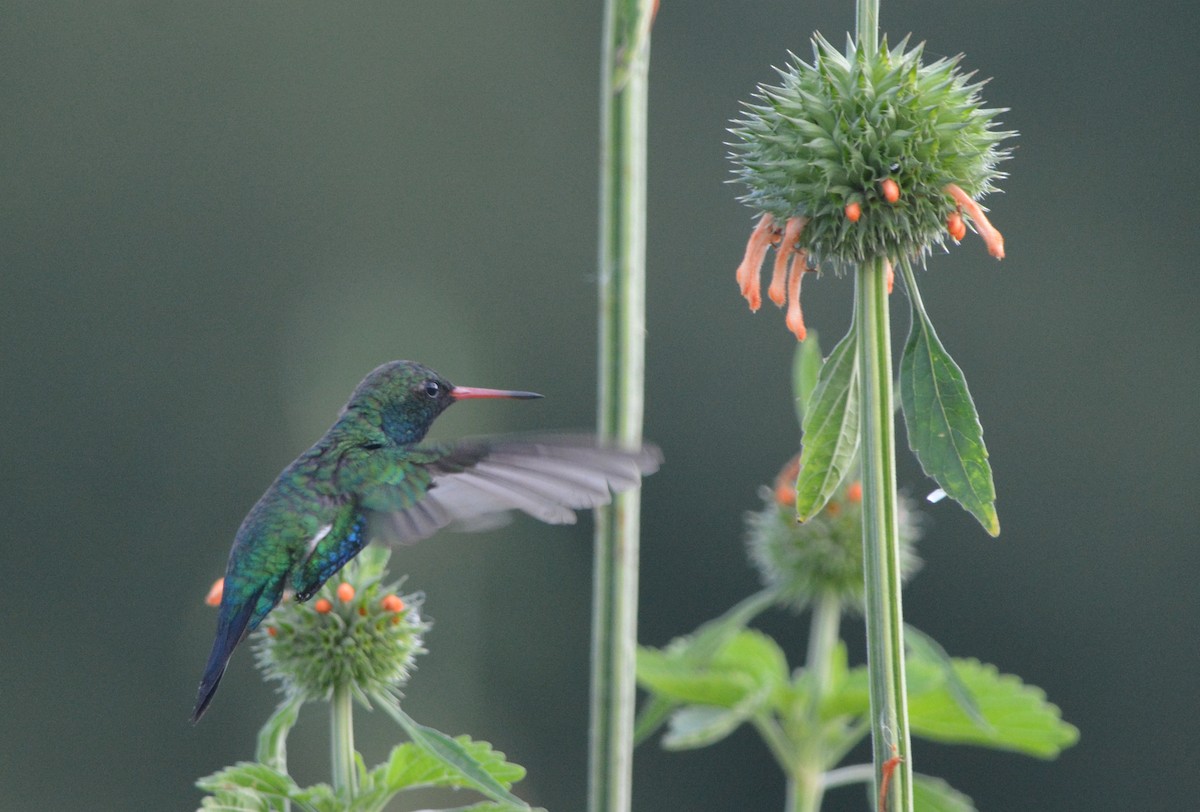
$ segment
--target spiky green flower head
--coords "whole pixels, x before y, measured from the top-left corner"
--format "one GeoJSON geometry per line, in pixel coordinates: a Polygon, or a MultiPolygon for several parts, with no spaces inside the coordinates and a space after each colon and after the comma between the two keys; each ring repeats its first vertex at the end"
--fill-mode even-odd
{"type": "MultiPolygon", "coordinates": [[[[746,104],[746,118],[733,122],[735,175],[748,189],[740,200],[763,214],[737,276],[753,310],[759,305],[757,274],[768,245],[779,243],[771,298],[780,305],[784,297],[783,266],[794,256],[798,272],[825,265],[839,272],[869,260],[907,261],[945,243],[947,233],[957,240],[966,234],[961,215],[966,213],[997,258],[1004,255],[1002,238],[986,221],[975,200],[996,190],[995,182],[1004,176],[996,167],[1009,153],[998,144],[1015,133],[996,130],[998,109],[984,108],[980,94],[981,84],[959,70],[959,57],[922,64],[922,45],[907,48],[907,38],[893,49],[884,41],[873,55],[849,40],[844,54],[817,34],[811,65],[793,55],[777,86],[759,86],[755,102],[746,104]]],[[[799,335],[804,329],[789,314],[789,326],[799,335]]],[[[798,299],[798,275],[791,284],[798,299]]]]}
{"type": "MultiPolygon", "coordinates": [[[[861,612],[864,598],[862,527],[862,484],[852,480],[843,484],[818,515],[803,523],[797,522],[795,510],[795,486],[799,460],[793,459],[781,472],[773,489],[762,488],[763,508],[746,514],[748,556],[758,570],[764,586],[775,590],[778,604],[788,605],[799,611],[821,596],[833,596],[846,609],[861,612]]],[[[915,548],[920,532],[916,514],[909,500],[901,496],[897,502],[901,573],[905,581],[921,567],[915,548]]]]}
{"type": "Polygon", "coordinates": [[[399,596],[400,581],[386,583],[389,549],[371,544],[308,602],[283,601],[273,610],[266,624],[253,634],[256,662],[267,678],[281,681],[283,692],[306,699],[328,699],[336,688],[349,687],[361,697],[399,689],[408,680],[416,654],[424,653],[423,636],[430,626],[420,615],[422,594],[399,596]]]}

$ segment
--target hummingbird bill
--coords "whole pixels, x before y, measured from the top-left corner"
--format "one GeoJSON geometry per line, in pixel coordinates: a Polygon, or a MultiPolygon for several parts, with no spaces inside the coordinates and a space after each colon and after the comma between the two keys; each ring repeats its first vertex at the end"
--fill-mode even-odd
{"type": "Polygon", "coordinates": [[[481,531],[515,509],[549,524],[573,524],[577,511],[609,504],[613,494],[639,487],[642,476],[655,472],[663,459],[658,449],[649,445],[632,450],[606,445],[591,435],[516,436],[423,443],[434,420],[448,407],[459,400],[492,398],[539,399],[538,393],[456,386],[429,368],[411,361],[393,361],[376,368],[357,386],[335,423],[318,441],[283,470],[245,517],[235,536],[226,569],[215,638],[191,718],[197,722],[207,710],[235,648],[289,592],[298,602],[307,600],[372,539],[407,545],[428,537],[445,527],[481,531]]]}

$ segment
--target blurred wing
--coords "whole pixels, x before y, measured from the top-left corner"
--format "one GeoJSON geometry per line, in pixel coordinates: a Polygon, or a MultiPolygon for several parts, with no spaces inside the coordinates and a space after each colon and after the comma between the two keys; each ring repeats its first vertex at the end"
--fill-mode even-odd
{"type": "Polygon", "coordinates": [[[594,436],[555,436],[524,439],[470,440],[443,447],[440,458],[426,467],[432,478],[422,497],[403,504],[382,505],[377,503],[371,517],[372,534],[397,543],[413,543],[451,524],[462,530],[476,531],[496,526],[514,509],[551,524],[574,524],[577,510],[593,508],[611,502],[612,494],[638,487],[642,476],[656,471],[662,459],[657,448],[649,446],[635,452],[600,445],[594,436]]]}

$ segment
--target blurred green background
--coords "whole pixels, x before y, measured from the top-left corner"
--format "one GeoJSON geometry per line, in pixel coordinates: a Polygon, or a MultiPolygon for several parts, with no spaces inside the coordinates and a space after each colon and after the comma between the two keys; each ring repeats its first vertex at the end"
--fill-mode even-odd
{"type": "MultiPolygon", "coordinates": [[[[255,733],[275,702],[242,651],[206,720],[186,722],[216,619],[200,599],[222,568],[237,523],[277,472],[325,429],[358,379],[385,359],[419,358],[460,384],[538,389],[545,402],[460,405],[438,423],[438,435],[592,425],[594,418],[594,280],[600,3],[26,2],[0,2],[0,352],[4,621],[0,626],[0,809],[193,809],[195,779],[253,753],[255,733]]],[[[917,743],[918,770],[944,775],[984,810],[1186,809],[1200,797],[1196,391],[1198,132],[1196,10],[1191,0],[1143,3],[884,2],[884,30],[925,40],[930,57],[965,52],[965,67],[993,77],[984,94],[1021,133],[1005,194],[986,201],[1007,239],[1008,260],[996,265],[976,238],[930,261],[922,292],[944,342],[965,370],[982,417],[996,475],[1003,535],[994,542],[948,501],[927,509],[926,567],[906,591],[907,617],[957,655],[977,656],[1044,688],[1083,736],[1058,762],[917,743]]],[[[853,24],[852,3],[667,1],[654,30],[651,97],[647,430],[669,461],[645,486],[641,639],[656,646],[712,617],[758,586],[742,550],[742,516],[797,444],[788,377],[794,344],[775,311],[749,315],[732,280],[752,219],[726,183],[725,128],[749,93],[818,29],[837,42],[853,24]]],[[[584,809],[591,527],[549,528],[521,520],[486,537],[443,535],[394,558],[436,622],[405,705],[423,723],[488,739],[531,772],[518,791],[552,810],[584,809]]],[[[783,782],[757,738],[745,731],[704,752],[668,755],[651,742],[637,751],[637,810],[780,810],[783,782]]],[[[829,275],[805,286],[806,317],[830,344],[848,325],[850,281],[829,275]]],[[[302,781],[327,779],[325,718],[313,708],[292,737],[292,762],[302,781]]],[[[359,716],[359,742],[371,763],[399,736],[392,724],[359,716]]],[[[806,620],[775,613],[762,622],[801,661],[806,620]]],[[[901,485],[916,496],[932,488],[902,448],[901,485]]],[[[833,793],[825,809],[862,809],[861,791],[833,793]]],[[[848,620],[843,630],[861,659],[861,631],[848,620]]],[[[893,324],[908,327],[899,296],[893,324]]]]}

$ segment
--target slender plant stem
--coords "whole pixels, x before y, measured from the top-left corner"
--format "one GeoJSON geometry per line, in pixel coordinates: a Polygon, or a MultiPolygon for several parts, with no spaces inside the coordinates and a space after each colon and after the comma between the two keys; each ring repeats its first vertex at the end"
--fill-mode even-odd
{"type": "Polygon", "coordinates": [[[353,700],[350,685],[335,688],[330,705],[332,768],[332,781],[335,792],[344,800],[348,801],[353,797],[357,790],[353,725],[353,700]]]}
{"type": "Polygon", "coordinates": [[[893,382],[886,265],[882,258],[861,264],[856,273],[856,318],[860,364],[864,559],[866,598],[866,621],[873,751],[877,792],[882,784],[885,764],[896,756],[887,793],[887,812],[912,812],[912,770],[908,724],[904,656],[896,493],[893,382]]]}
{"type": "MultiPolygon", "coordinates": [[[[827,593],[818,597],[813,607],[805,670],[812,677],[812,699],[808,714],[809,729],[815,731],[820,722],[819,716],[820,706],[830,687],[833,652],[839,639],[841,608],[840,600],[835,594],[827,593]]],[[[787,805],[787,812],[819,812],[824,794],[823,772],[828,756],[822,749],[818,741],[815,746],[802,749],[796,764],[790,766],[787,805]]]]}
{"type": "Polygon", "coordinates": [[[826,593],[819,596],[813,608],[807,652],[806,671],[814,677],[814,691],[813,716],[818,712],[820,702],[828,692],[830,685],[833,653],[839,639],[841,612],[841,603],[837,595],[832,593],[826,593]]]}
{"type": "Polygon", "coordinates": [[[872,55],[877,51],[879,26],[879,10],[880,0],[856,0],[856,26],[858,46],[868,56],[872,55]]]}
{"type": "MultiPolygon", "coordinates": [[[[606,0],[602,76],[599,278],[599,364],[598,421],[601,438],[635,448],[641,445],[644,403],[646,152],[649,46],[654,0],[606,0]]],[[[592,651],[589,812],[623,812],[631,807],[635,684],[640,502],[637,490],[619,496],[611,507],[596,511],[592,651]]]]}

